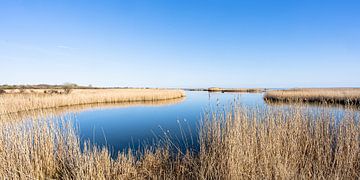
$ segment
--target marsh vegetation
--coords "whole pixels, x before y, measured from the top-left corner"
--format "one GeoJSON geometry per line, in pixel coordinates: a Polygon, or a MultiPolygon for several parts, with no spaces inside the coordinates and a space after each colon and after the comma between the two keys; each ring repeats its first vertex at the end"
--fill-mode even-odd
{"type": "Polygon", "coordinates": [[[311,103],[332,104],[353,105],[360,105],[360,88],[309,88],[307,89],[296,89],[282,90],[270,91],[265,94],[264,99],[270,102],[296,102],[296,103],[300,102],[311,103]]]}
{"type": "Polygon", "coordinates": [[[181,98],[169,99],[164,100],[148,101],[133,101],[129,102],[109,103],[92,103],[79,105],[75,105],[59,107],[42,109],[36,109],[16,112],[12,113],[0,114],[0,121],[12,121],[17,122],[27,119],[42,119],[48,116],[56,117],[61,116],[64,114],[77,114],[85,111],[92,110],[99,110],[115,108],[122,108],[142,106],[145,107],[151,107],[171,105],[177,104],[182,102],[185,100],[185,96],[181,98]]]}
{"type": "Polygon", "coordinates": [[[359,116],[348,112],[338,121],[334,114],[319,109],[321,116],[315,116],[299,110],[283,111],[268,109],[259,113],[256,109],[250,109],[234,106],[225,111],[221,110],[216,112],[205,114],[199,130],[199,150],[195,151],[189,148],[187,152],[175,151],[174,144],[168,139],[164,139],[156,145],[147,147],[135,153],[131,150],[119,153],[116,159],[111,158],[108,148],[87,144],[82,149],[77,131],[65,120],[61,121],[46,121],[38,119],[32,123],[20,125],[11,123],[0,123],[0,175],[7,178],[34,179],[56,178],[63,179],[274,179],[318,179],[335,178],[355,179],[360,177],[360,135],[359,116]]]}
{"type": "Polygon", "coordinates": [[[90,104],[103,103],[139,102],[165,100],[181,98],[185,96],[184,91],[178,90],[145,89],[75,89],[70,93],[66,93],[66,91],[63,93],[48,93],[53,90],[33,89],[31,93],[8,93],[0,95],[0,114],[4,114],[38,109],[62,107],[66,106],[90,104]]]}
{"type": "Polygon", "coordinates": [[[208,88],[207,91],[212,92],[237,92],[254,93],[258,93],[263,92],[267,89],[261,88],[226,88],[210,87],[212,88],[208,88]]]}
{"type": "MultiPolygon", "coordinates": [[[[341,112],[329,110],[326,104],[316,108],[298,105],[281,108],[267,106],[260,108],[251,108],[237,103],[226,106],[220,106],[205,112],[202,116],[196,136],[197,147],[188,146],[184,149],[180,148],[178,143],[168,136],[164,136],[152,144],[147,144],[138,149],[128,149],[116,152],[116,156],[112,155],[112,151],[108,146],[95,144],[88,141],[83,142],[79,133],[79,129],[71,121],[72,116],[58,116],[67,110],[68,106],[53,108],[55,114],[42,111],[42,107],[55,107],[45,102],[66,102],[71,99],[75,102],[95,102],[99,101],[105,103],[105,106],[113,106],[105,102],[114,102],[111,98],[131,100],[123,102],[133,105],[130,101],[140,103],[147,98],[152,100],[145,103],[156,103],[158,99],[169,99],[177,103],[178,98],[172,99],[174,93],[182,97],[184,92],[171,90],[81,90],[77,89],[69,94],[35,94],[11,94],[1,95],[3,108],[12,103],[11,98],[23,98],[16,104],[26,107],[32,107],[26,101],[37,102],[40,113],[25,123],[10,120],[20,113],[7,113],[7,119],[0,117],[0,176],[9,179],[152,179],[328,179],[355,179],[360,178],[360,115],[356,109],[345,109],[341,112]]],[[[78,110],[103,106],[103,104],[84,103],[78,110]]],[[[22,113],[36,112],[26,108],[22,113]]]]}

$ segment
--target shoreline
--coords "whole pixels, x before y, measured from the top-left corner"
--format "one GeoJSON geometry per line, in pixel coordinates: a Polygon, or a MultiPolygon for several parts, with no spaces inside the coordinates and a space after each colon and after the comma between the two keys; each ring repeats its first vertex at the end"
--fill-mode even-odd
{"type": "Polygon", "coordinates": [[[34,110],[67,107],[79,105],[97,104],[104,103],[117,103],[140,102],[151,102],[169,100],[175,99],[182,98],[186,96],[185,92],[181,90],[173,90],[151,89],[82,89],[75,89],[69,94],[46,94],[42,93],[16,94],[6,94],[0,95],[0,115],[3,115],[11,113],[16,113],[34,110]]]}
{"type": "Polygon", "coordinates": [[[39,119],[45,114],[50,114],[56,116],[69,112],[73,113],[77,113],[92,109],[97,109],[120,108],[124,108],[138,106],[165,106],[174,105],[182,102],[187,98],[183,97],[181,98],[177,98],[164,100],[150,101],[140,101],[112,103],[94,103],[78,105],[74,105],[59,107],[47,108],[28,110],[16,112],[13,112],[5,114],[0,114],[0,120],[22,120],[26,118],[39,119]]]}

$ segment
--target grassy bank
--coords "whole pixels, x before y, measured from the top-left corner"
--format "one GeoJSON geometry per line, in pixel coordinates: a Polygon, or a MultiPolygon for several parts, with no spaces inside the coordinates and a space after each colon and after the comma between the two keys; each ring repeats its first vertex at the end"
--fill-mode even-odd
{"type": "Polygon", "coordinates": [[[8,94],[8,93],[0,95],[0,114],[4,114],[16,112],[47,108],[52,108],[76,105],[80,105],[96,103],[110,103],[131,102],[135,102],[154,101],[174,99],[184,97],[185,95],[184,91],[178,90],[147,89],[74,89],[71,93],[67,94],[61,93],[62,94],[56,93],[49,94],[47,93],[42,93],[46,90],[34,90],[30,93],[16,93],[8,94]]]}
{"type": "Polygon", "coordinates": [[[99,148],[87,146],[83,152],[80,149],[79,136],[73,128],[65,123],[59,125],[38,120],[31,125],[23,125],[7,123],[0,123],[0,177],[12,179],[41,179],[50,178],[73,179],[328,179],[356,179],[360,177],[360,132],[359,117],[351,113],[347,114],[336,124],[335,114],[319,111],[320,116],[304,113],[298,109],[284,112],[277,110],[262,111],[259,115],[256,111],[240,108],[231,109],[225,114],[221,113],[207,114],[200,126],[199,137],[200,151],[196,153],[190,151],[184,154],[170,151],[171,142],[167,141],[159,147],[147,148],[140,154],[120,153],[117,159],[111,159],[108,148],[99,148]]]}
{"type": "Polygon", "coordinates": [[[265,94],[264,99],[270,102],[301,102],[314,103],[331,104],[354,105],[360,105],[360,88],[317,88],[319,89],[313,88],[307,89],[298,89],[282,90],[270,91],[265,94]]]}

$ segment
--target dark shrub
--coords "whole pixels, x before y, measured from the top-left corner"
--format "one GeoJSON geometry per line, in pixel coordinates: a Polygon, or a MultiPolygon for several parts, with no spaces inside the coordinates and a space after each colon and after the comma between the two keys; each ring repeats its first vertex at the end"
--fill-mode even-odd
{"type": "Polygon", "coordinates": [[[68,86],[65,86],[64,89],[64,93],[66,94],[70,94],[72,90],[72,87],[68,86]]]}

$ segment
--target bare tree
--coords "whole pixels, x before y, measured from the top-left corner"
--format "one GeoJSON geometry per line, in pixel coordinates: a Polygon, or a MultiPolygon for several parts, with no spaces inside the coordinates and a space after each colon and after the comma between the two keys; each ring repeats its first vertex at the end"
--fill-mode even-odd
{"type": "Polygon", "coordinates": [[[75,88],[79,85],[72,83],[64,83],[63,87],[65,95],[66,94],[69,94],[73,91],[71,90],[75,88]]]}

